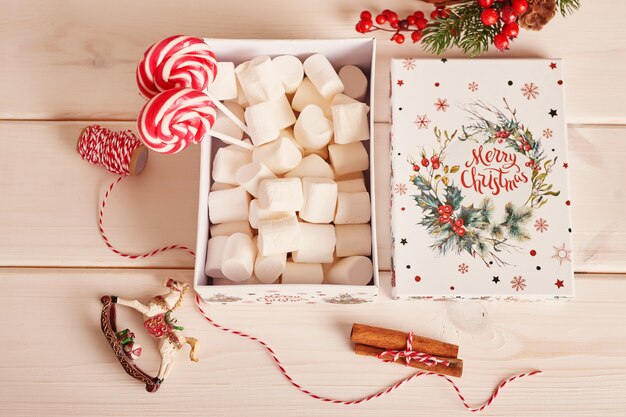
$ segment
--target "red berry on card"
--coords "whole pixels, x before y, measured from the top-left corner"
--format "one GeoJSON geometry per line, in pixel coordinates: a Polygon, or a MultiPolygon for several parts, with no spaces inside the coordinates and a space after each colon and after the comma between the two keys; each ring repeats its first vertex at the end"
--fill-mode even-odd
{"type": "Polygon", "coordinates": [[[444,216],[442,215],[443,216],[439,216],[438,221],[441,223],[446,223],[446,220],[444,216]]]}
{"type": "Polygon", "coordinates": [[[509,41],[508,37],[504,34],[502,33],[498,33],[494,38],[494,44],[497,49],[501,51],[508,49],[509,45],[509,41]]]}
{"type": "Polygon", "coordinates": [[[427,167],[429,166],[429,161],[428,159],[424,157],[421,161],[422,166],[427,167]]]}
{"type": "Polygon", "coordinates": [[[413,165],[413,171],[418,172],[420,170],[420,166],[416,163],[414,164],[413,165]]]}
{"type": "Polygon", "coordinates": [[[531,149],[531,146],[528,144],[524,144],[523,148],[526,152],[527,151],[531,149]]]}
{"type": "Polygon", "coordinates": [[[528,8],[528,4],[527,0],[513,0],[512,5],[512,7],[518,15],[519,15],[525,12],[528,8]]]}
{"type": "Polygon", "coordinates": [[[414,15],[416,19],[424,18],[425,15],[424,14],[422,11],[417,11],[413,13],[413,17],[414,15]]]}
{"type": "Polygon", "coordinates": [[[380,24],[381,25],[385,23],[386,21],[386,19],[384,15],[380,14],[381,15],[376,16],[376,23],[380,24]]]}
{"type": "Polygon", "coordinates": [[[482,23],[486,26],[491,26],[497,23],[499,16],[498,12],[495,9],[489,8],[482,10],[481,17],[481,19],[482,23]]]}
{"type": "Polygon", "coordinates": [[[438,162],[433,162],[432,165],[433,169],[435,169],[435,170],[440,168],[440,163],[438,162]]]}
{"type": "Polygon", "coordinates": [[[431,160],[432,164],[433,163],[439,162],[439,157],[437,155],[433,155],[430,160],[431,160]]]}
{"type": "Polygon", "coordinates": [[[450,17],[450,10],[445,8],[443,9],[441,9],[439,13],[439,17],[442,19],[446,19],[450,17]]]}
{"type": "Polygon", "coordinates": [[[431,20],[432,19],[438,19],[440,16],[440,12],[437,8],[430,13],[431,20]]]}
{"type": "Polygon", "coordinates": [[[450,215],[446,213],[442,214],[441,217],[443,217],[445,222],[449,222],[450,220],[450,215]]]}
{"type": "Polygon", "coordinates": [[[365,10],[360,13],[360,18],[363,20],[371,20],[372,16],[370,11],[365,10]]]}
{"type": "Polygon", "coordinates": [[[445,204],[447,205],[443,206],[443,210],[447,213],[449,214],[452,213],[452,206],[449,204],[445,204]]]}
{"type": "Polygon", "coordinates": [[[439,214],[441,215],[445,214],[444,206],[439,206],[438,211],[439,214]]]}
{"type": "Polygon", "coordinates": [[[413,31],[411,34],[411,38],[414,43],[418,42],[421,40],[422,36],[422,32],[419,30],[417,31],[413,31]]]}
{"type": "Polygon", "coordinates": [[[463,236],[466,234],[466,230],[465,229],[461,227],[462,228],[458,228],[456,232],[458,236],[462,237],[463,236]]]}
{"type": "Polygon", "coordinates": [[[360,22],[355,25],[355,30],[359,33],[365,33],[365,32],[362,27],[361,24],[361,22],[360,22]]]}
{"type": "Polygon", "coordinates": [[[408,25],[413,26],[416,24],[417,18],[413,15],[409,15],[406,19],[408,25]]]}
{"type": "Polygon", "coordinates": [[[409,23],[408,21],[403,19],[398,22],[399,27],[401,30],[405,30],[408,29],[409,25],[409,23]]]}
{"type": "Polygon", "coordinates": [[[456,225],[452,224],[452,227],[451,227],[453,231],[454,232],[458,232],[459,229],[456,225]]]}
{"type": "Polygon", "coordinates": [[[489,8],[494,5],[494,0],[478,0],[478,3],[480,7],[485,8],[489,8]]]}
{"type": "Polygon", "coordinates": [[[420,30],[424,29],[427,25],[427,21],[426,19],[422,17],[418,17],[417,20],[416,25],[419,30],[420,30]]]}
{"type": "Polygon", "coordinates": [[[387,20],[391,23],[397,23],[398,21],[398,17],[396,13],[392,11],[389,11],[386,16],[387,20]]]}
{"type": "Polygon", "coordinates": [[[454,224],[458,227],[462,227],[464,224],[464,220],[460,218],[457,218],[459,219],[455,220],[454,224]]]}
{"type": "Polygon", "coordinates": [[[500,11],[500,18],[505,24],[515,22],[517,19],[517,15],[514,10],[511,6],[504,6],[500,11]]]}
{"type": "Polygon", "coordinates": [[[371,28],[373,24],[372,20],[368,19],[364,19],[366,20],[362,20],[360,23],[362,27],[365,31],[369,31],[371,28]]]}
{"type": "Polygon", "coordinates": [[[405,36],[403,34],[397,33],[396,35],[395,42],[399,44],[402,44],[405,40],[405,36]]]}

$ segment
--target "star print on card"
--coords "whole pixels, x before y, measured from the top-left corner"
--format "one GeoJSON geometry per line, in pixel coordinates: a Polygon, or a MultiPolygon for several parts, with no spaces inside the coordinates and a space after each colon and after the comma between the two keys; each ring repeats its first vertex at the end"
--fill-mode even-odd
{"type": "Polygon", "coordinates": [[[391,218],[393,241],[393,296],[400,299],[431,298],[503,298],[548,299],[573,296],[572,248],[568,175],[567,134],[563,104],[563,66],[559,60],[526,59],[516,60],[412,59],[392,60],[391,69],[392,89],[392,157],[391,218]]]}

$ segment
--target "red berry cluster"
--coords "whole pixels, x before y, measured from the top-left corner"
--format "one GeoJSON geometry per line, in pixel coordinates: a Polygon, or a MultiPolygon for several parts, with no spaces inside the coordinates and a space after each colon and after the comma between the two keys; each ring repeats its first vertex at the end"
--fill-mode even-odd
{"type": "MultiPolygon", "coordinates": [[[[419,42],[422,37],[422,30],[427,26],[428,22],[423,11],[416,11],[409,15],[404,19],[400,19],[397,13],[386,8],[374,18],[371,12],[366,10],[361,12],[360,16],[360,20],[355,27],[356,31],[360,33],[366,33],[379,30],[393,33],[391,40],[399,44],[405,43],[405,35],[401,32],[410,32],[413,43],[419,42]],[[387,23],[390,28],[382,27],[387,23]]],[[[439,7],[434,10],[430,15],[431,19],[444,19],[450,16],[450,10],[439,7]]]]}
{"type": "Polygon", "coordinates": [[[461,218],[452,219],[453,211],[451,205],[442,205],[438,207],[439,216],[438,221],[441,223],[449,223],[453,231],[459,236],[464,236],[467,232],[464,226],[464,220],[461,218]]]}
{"type": "Polygon", "coordinates": [[[508,49],[510,40],[517,37],[519,33],[519,26],[517,22],[518,16],[523,13],[528,9],[528,0],[497,0],[497,1],[505,4],[498,10],[493,7],[496,0],[483,0],[478,0],[478,4],[484,9],[481,14],[481,21],[486,26],[491,26],[496,25],[500,20],[503,24],[501,31],[494,36],[494,46],[502,51],[508,49]]]}
{"type": "MultiPolygon", "coordinates": [[[[424,156],[423,157],[421,161],[420,161],[422,166],[426,168],[427,167],[432,163],[432,168],[435,170],[440,168],[441,164],[438,156],[437,155],[433,155],[430,159],[430,160],[424,156]]],[[[413,171],[418,172],[420,169],[420,165],[416,162],[412,162],[413,164],[413,171]]]]}

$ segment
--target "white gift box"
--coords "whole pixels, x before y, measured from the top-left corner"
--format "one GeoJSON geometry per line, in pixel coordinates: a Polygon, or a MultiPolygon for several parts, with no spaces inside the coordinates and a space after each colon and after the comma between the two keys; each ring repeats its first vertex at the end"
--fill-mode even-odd
{"type": "Polygon", "coordinates": [[[457,59],[396,59],[391,61],[392,116],[391,141],[392,183],[392,294],[395,299],[446,298],[549,299],[573,297],[574,293],[567,142],[564,102],[563,61],[556,59],[475,60],[457,59]]]}
{"type": "Polygon", "coordinates": [[[295,55],[303,61],[309,56],[319,53],[327,57],[336,70],[347,64],[355,65],[362,69],[369,80],[369,94],[367,103],[371,110],[369,123],[371,135],[371,140],[363,142],[369,154],[370,168],[365,173],[367,187],[371,197],[371,219],[373,276],[371,282],[364,286],[320,284],[241,284],[223,285],[224,280],[216,280],[205,275],[206,252],[210,226],[208,208],[208,197],[211,184],[211,165],[217,149],[225,146],[221,141],[206,137],[201,144],[201,156],[197,240],[194,279],[194,287],[198,294],[207,302],[225,303],[290,303],[299,302],[312,303],[323,302],[341,304],[355,304],[374,301],[378,293],[379,282],[377,257],[374,191],[374,129],[373,124],[375,39],[356,39],[319,40],[258,40],[236,39],[206,39],[219,61],[232,62],[236,65],[261,55],[273,57],[281,55],[295,55]]]}

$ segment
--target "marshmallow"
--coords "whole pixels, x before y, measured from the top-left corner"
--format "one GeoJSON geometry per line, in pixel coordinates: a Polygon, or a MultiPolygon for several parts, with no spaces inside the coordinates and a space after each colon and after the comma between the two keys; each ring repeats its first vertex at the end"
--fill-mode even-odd
{"type": "Polygon", "coordinates": [[[214,286],[227,285],[258,285],[263,284],[262,282],[257,279],[253,272],[253,274],[250,279],[238,282],[234,282],[226,278],[213,278],[212,281],[212,285],[214,286]]]}
{"type": "Polygon", "coordinates": [[[334,226],[329,224],[316,224],[300,223],[300,245],[297,251],[292,251],[292,260],[297,263],[329,263],[333,261],[333,255],[335,248],[336,239],[334,226]]]}
{"type": "Polygon", "coordinates": [[[366,105],[362,103],[351,103],[347,104],[335,105],[331,107],[333,124],[334,138],[335,143],[340,144],[344,144],[371,139],[370,138],[369,124],[367,115],[368,109],[366,105]]]}
{"type": "Polygon", "coordinates": [[[305,149],[319,149],[328,145],[333,135],[332,124],[325,116],[321,108],[315,105],[308,105],[301,111],[294,128],[294,133],[296,141],[305,149]]]}
{"type": "Polygon", "coordinates": [[[217,224],[212,224],[210,227],[210,237],[225,236],[229,236],[235,233],[243,233],[247,234],[252,238],[253,234],[252,230],[247,220],[243,221],[229,222],[217,224]]]}
{"type": "Polygon", "coordinates": [[[274,219],[259,221],[258,238],[257,242],[259,253],[263,256],[267,256],[289,252],[298,250],[300,243],[300,225],[295,215],[290,215],[278,219],[274,219]]]}
{"type": "Polygon", "coordinates": [[[236,185],[218,182],[215,182],[211,185],[210,190],[211,191],[216,191],[234,188],[236,187],[236,185]]]}
{"type": "Polygon", "coordinates": [[[259,207],[257,198],[250,202],[249,211],[249,223],[252,228],[258,229],[258,225],[259,221],[273,219],[277,219],[283,217],[292,216],[296,213],[292,212],[284,212],[272,211],[264,209],[259,207]]]}
{"type": "Polygon", "coordinates": [[[208,196],[209,214],[210,222],[214,224],[230,222],[243,221],[248,219],[248,207],[250,199],[249,194],[241,187],[235,187],[235,188],[210,192],[208,196]]]}
{"type": "Polygon", "coordinates": [[[328,150],[327,146],[316,150],[313,150],[309,149],[304,151],[304,156],[316,155],[321,157],[322,159],[327,160],[329,156],[328,150]]]}
{"type": "Polygon", "coordinates": [[[244,117],[250,133],[252,141],[255,146],[259,146],[277,139],[280,133],[280,128],[277,120],[274,116],[274,110],[273,105],[269,102],[262,102],[245,108],[244,117]]]}
{"type": "Polygon", "coordinates": [[[313,54],[305,60],[303,65],[305,73],[322,96],[328,99],[339,93],[343,92],[344,86],[341,80],[335,71],[332,65],[324,55],[320,54],[313,54]]]}
{"type": "Polygon", "coordinates": [[[207,91],[214,99],[222,101],[236,99],[237,97],[237,83],[235,73],[235,65],[231,62],[217,62],[217,74],[212,83],[208,86],[207,91]]]}
{"type": "MultiPolygon", "coordinates": [[[[359,103],[360,102],[349,97],[344,94],[336,94],[338,95],[334,96],[329,107],[325,109],[325,116],[331,120],[332,120],[332,107],[338,105],[346,104],[359,103]]],[[[369,106],[368,109],[369,111],[369,106]]]]}
{"type": "Polygon", "coordinates": [[[367,256],[371,256],[372,243],[371,226],[368,224],[353,224],[349,225],[335,225],[336,241],[336,255],[339,257],[343,257],[359,255],[367,256]]]}
{"type": "Polygon", "coordinates": [[[334,174],[332,169],[328,163],[323,158],[316,154],[312,154],[303,158],[301,162],[293,169],[284,174],[284,177],[317,177],[334,179],[334,174]]]}
{"type": "Polygon", "coordinates": [[[261,180],[266,179],[276,178],[276,177],[269,168],[262,163],[256,162],[252,162],[239,168],[236,173],[235,178],[238,184],[240,185],[253,196],[257,198],[258,187],[261,180]]]}
{"type": "Polygon", "coordinates": [[[280,129],[284,129],[288,127],[293,125],[296,121],[296,117],[286,96],[284,94],[278,98],[270,102],[273,117],[276,119],[276,123],[280,129]]]}
{"type": "Polygon", "coordinates": [[[291,55],[282,55],[284,56],[279,56],[272,59],[272,63],[273,69],[282,83],[286,93],[289,94],[295,93],[302,82],[304,74],[302,62],[296,57],[291,55]]]}
{"type": "Polygon", "coordinates": [[[361,171],[356,171],[334,177],[338,181],[340,181],[354,179],[364,179],[365,177],[363,172],[361,171]]]}
{"type": "MultiPolygon", "coordinates": [[[[238,104],[243,108],[247,108],[250,104],[247,99],[239,81],[237,77],[236,76],[237,94],[237,98],[233,100],[232,101],[238,104]]],[[[242,66],[247,64],[247,62],[244,62],[235,68],[235,72],[237,72],[237,68],[242,67],[242,66]]]]}
{"type": "Polygon", "coordinates": [[[243,166],[252,162],[252,152],[230,144],[230,146],[222,147],[218,149],[212,163],[212,177],[214,181],[229,184],[238,185],[236,178],[236,172],[243,166]]]}
{"type": "Polygon", "coordinates": [[[322,266],[318,263],[295,263],[287,260],[284,272],[283,271],[281,282],[283,284],[321,284],[324,278],[322,266]]]}
{"type": "Polygon", "coordinates": [[[365,147],[361,141],[348,144],[333,144],[329,146],[329,155],[336,177],[354,172],[367,170],[369,166],[369,156],[365,147]]]}
{"type": "Polygon", "coordinates": [[[235,68],[235,72],[248,102],[252,105],[274,100],[285,94],[284,88],[280,79],[274,71],[270,58],[267,56],[258,56],[247,62],[242,64],[235,68]]]}
{"type": "Polygon", "coordinates": [[[369,222],[371,216],[370,197],[368,192],[363,192],[351,193],[339,192],[337,199],[337,208],[334,221],[335,224],[361,224],[369,222]]]}
{"type": "Polygon", "coordinates": [[[365,183],[364,178],[356,178],[354,179],[350,179],[339,181],[337,181],[338,192],[345,192],[350,193],[363,192],[367,190],[365,183]]]}
{"type": "Polygon", "coordinates": [[[294,133],[292,128],[288,128],[286,129],[282,129],[280,133],[279,138],[286,138],[290,140],[298,150],[303,158],[305,155],[305,151],[304,149],[295,139],[294,133]]]}
{"type": "Polygon", "coordinates": [[[307,177],[302,179],[304,200],[304,204],[298,215],[301,219],[311,223],[331,223],[334,219],[337,200],[337,185],[333,180],[326,178],[307,177]]]}
{"type": "Polygon", "coordinates": [[[289,138],[284,137],[275,141],[258,147],[253,150],[252,156],[252,160],[258,163],[262,163],[274,173],[280,175],[295,168],[302,161],[302,155],[298,149],[289,138]]]}
{"type": "Polygon", "coordinates": [[[338,75],[344,86],[343,93],[348,96],[359,101],[364,101],[367,92],[368,82],[367,78],[361,69],[353,65],[345,65],[338,71],[338,75]]]}
{"type": "Polygon", "coordinates": [[[373,267],[371,259],[365,256],[349,256],[351,257],[340,258],[329,270],[326,279],[326,283],[330,284],[349,285],[366,285],[371,281],[373,274],[373,267]]]}
{"type": "Polygon", "coordinates": [[[300,112],[308,105],[313,104],[325,110],[329,108],[331,104],[331,100],[323,97],[317,90],[311,81],[305,77],[293,97],[291,102],[292,108],[296,111],[300,112]]]}
{"type": "Polygon", "coordinates": [[[259,207],[272,211],[277,211],[290,212],[299,211],[303,205],[303,196],[302,183],[300,178],[282,178],[278,179],[268,179],[261,181],[258,191],[258,201],[259,207]]]}
{"type": "Polygon", "coordinates": [[[237,233],[228,236],[225,245],[222,256],[221,269],[224,276],[232,281],[239,282],[247,280],[252,276],[255,258],[257,253],[257,249],[252,240],[249,236],[243,233],[237,233]]]}
{"type": "MultiPolygon", "coordinates": [[[[231,118],[218,109],[218,112],[212,130],[232,137],[238,139],[243,139],[243,130],[233,122],[231,118]]],[[[242,106],[235,102],[231,101],[227,101],[223,103],[229,111],[230,110],[240,121],[244,122],[244,110],[242,106]]]]}
{"type": "Polygon", "coordinates": [[[224,249],[228,238],[227,236],[216,236],[218,237],[213,237],[208,240],[205,269],[205,274],[210,277],[215,278],[225,278],[222,272],[221,267],[224,249]]]}
{"type": "Polygon", "coordinates": [[[269,284],[275,282],[285,269],[287,255],[285,253],[267,256],[257,255],[254,266],[254,273],[258,280],[264,283],[269,284]]]}

